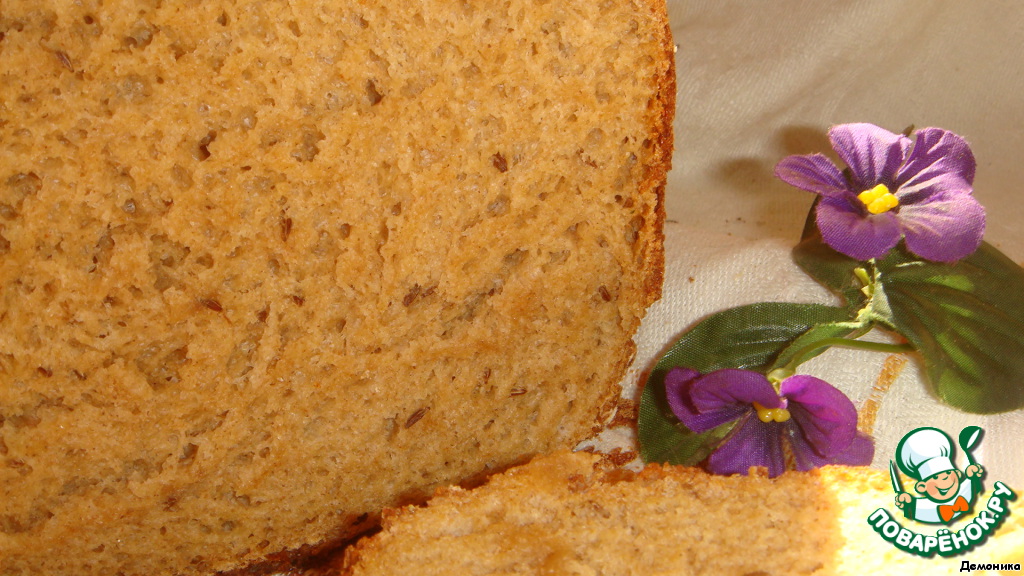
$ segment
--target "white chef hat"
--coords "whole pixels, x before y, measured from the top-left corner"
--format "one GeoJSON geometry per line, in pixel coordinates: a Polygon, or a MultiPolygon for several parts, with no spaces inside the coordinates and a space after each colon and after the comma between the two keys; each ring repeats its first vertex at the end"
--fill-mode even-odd
{"type": "Polygon", "coordinates": [[[936,474],[956,469],[952,461],[952,441],[946,433],[936,428],[924,427],[915,430],[904,436],[897,447],[897,458],[901,469],[908,475],[918,480],[924,480],[936,474]]]}

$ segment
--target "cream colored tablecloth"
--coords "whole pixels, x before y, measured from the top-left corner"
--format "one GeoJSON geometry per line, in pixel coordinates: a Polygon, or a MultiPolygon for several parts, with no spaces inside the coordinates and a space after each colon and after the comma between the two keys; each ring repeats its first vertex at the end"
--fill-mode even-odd
{"type": "MultiPolygon", "coordinates": [[[[776,162],[790,153],[831,152],[825,132],[832,123],[871,122],[897,132],[909,125],[943,127],[967,137],[978,160],[975,194],[988,210],[986,239],[1018,262],[1024,261],[1024,200],[1024,3],[1011,0],[978,2],[943,0],[770,1],[669,0],[669,13],[677,46],[677,110],[673,167],[667,187],[667,270],[663,299],[651,308],[637,338],[638,359],[624,382],[626,396],[636,395],[636,386],[669,342],[704,316],[733,306],[761,301],[839,303],[793,264],[788,253],[797,240],[813,195],[778,182],[771,173],[776,162]]],[[[925,385],[917,361],[911,361],[882,400],[875,431],[875,467],[887,468],[901,436],[919,426],[937,426],[955,438],[963,426],[980,425],[986,434],[973,455],[989,471],[985,479],[1024,487],[1024,410],[989,416],[966,414],[940,404],[925,385]]],[[[866,401],[886,356],[834,349],[800,370],[822,377],[847,393],[858,407],[866,401]]]]}

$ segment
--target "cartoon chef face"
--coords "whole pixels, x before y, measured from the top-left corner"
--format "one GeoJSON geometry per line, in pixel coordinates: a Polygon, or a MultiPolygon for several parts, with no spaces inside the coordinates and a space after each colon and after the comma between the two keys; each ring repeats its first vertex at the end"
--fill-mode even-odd
{"type": "Polygon", "coordinates": [[[915,490],[920,494],[936,502],[944,502],[956,497],[960,488],[962,473],[958,470],[948,470],[933,475],[922,481],[915,483],[915,490]]]}
{"type": "Polygon", "coordinates": [[[900,466],[907,475],[917,480],[914,487],[918,493],[936,502],[943,502],[955,496],[960,485],[961,475],[952,462],[952,441],[943,431],[933,428],[919,428],[904,437],[897,448],[897,454],[900,466]]]}

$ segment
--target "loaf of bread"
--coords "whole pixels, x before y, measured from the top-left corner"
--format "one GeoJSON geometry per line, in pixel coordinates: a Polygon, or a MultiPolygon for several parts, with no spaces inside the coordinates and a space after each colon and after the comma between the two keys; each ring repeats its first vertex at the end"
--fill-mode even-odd
{"type": "MultiPolygon", "coordinates": [[[[493,477],[486,485],[472,490],[444,489],[425,507],[405,507],[385,514],[385,530],[348,548],[339,571],[346,576],[433,575],[580,575],[765,576],[956,573],[964,556],[923,558],[901,551],[874,531],[867,518],[880,507],[892,507],[894,495],[885,472],[866,468],[831,466],[807,472],[789,472],[771,480],[765,475],[724,477],[710,475],[697,468],[652,465],[637,474],[615,468],[604,470],[592,454],[557,452],[493,477]]],[[[974,563],[1020,562],[1024,546],[1024,519],[1012,514],[983,545],[969,555],[974,563]]]]}
{"type": "Polygon", "coordinates": [[[310,554],[372,527],[382,508],[420,500],[438,486],[470,479],[582,439],[608,414],[634,349],[631,340],[647,306],[661,294],[663,189],[671,155],[674,96],[673,46],[662,0],[330,1],[2,0],[0,21],[0,574],[205,574],[310,554]]]}

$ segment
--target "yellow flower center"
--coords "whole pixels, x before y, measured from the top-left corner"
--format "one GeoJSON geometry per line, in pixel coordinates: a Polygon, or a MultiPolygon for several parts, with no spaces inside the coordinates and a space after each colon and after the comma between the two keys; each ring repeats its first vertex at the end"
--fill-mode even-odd
{"type": "Polygon", "coordinates": [[[784,408],[779,408],[769,409],[754,401],[753,405],[757,413],[759,419],[763,422],[767,423],[773,421],[780,422],[784,422],[789,420],[791,416],[788,410],[784,408]]]}
{"type": "Polygon", "coordinates": [[[878,214],[886,212],[899,205],[897,197],[883,184],[879,184],[873,188],[860,193],[857,198],[862,201],[871,214],[878,214]]]}

